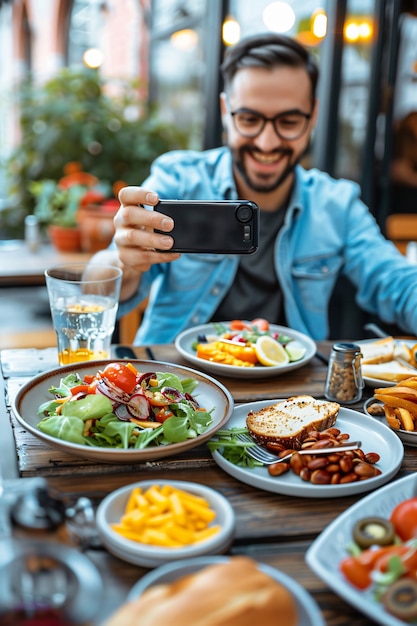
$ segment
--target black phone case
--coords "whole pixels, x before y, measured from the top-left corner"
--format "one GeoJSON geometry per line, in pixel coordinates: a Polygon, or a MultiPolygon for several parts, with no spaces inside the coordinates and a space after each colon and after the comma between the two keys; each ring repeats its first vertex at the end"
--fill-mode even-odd
{"type": "Polygon", "coordinates": [[[257,251],[259,240],[259,207],[253,202],[244,200],[232,201],[201,201],[161,200],[153,209],[172,217],[175,225],[173,230],[167,233],[174,238],[174,246],[169,250],[163,252],[170,252],[228,254],[251,254],[257,251]]]}

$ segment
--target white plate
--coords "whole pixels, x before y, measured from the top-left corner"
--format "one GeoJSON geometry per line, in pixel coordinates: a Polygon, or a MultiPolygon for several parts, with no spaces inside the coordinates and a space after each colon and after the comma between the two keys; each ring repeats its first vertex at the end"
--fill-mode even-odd
{"type": "Polygon", "coordinates": [[[364,376],[363,375],[363,379],[365,383],[365,384],[372,388],[383,388],[395,386],[398,382],[384,380],[380,379],[371,378],[364,376]]]}
{"type": "Polygon", "coordinates": [[[191,482],[161,479],[138,482],[121,488],[107,495],[98,507],[96,518],[97,527],[101,540],[107,549],[116,556],[131,563],[145,567],[154,567],[173,561],[210,554],[219,554],[229,549],[233,539],[235,527],[235,516],[233,508],[227,499],[220,493],[206,486],[191,482]],[[137,487],[145,491],[153,485],[169,485],[173,487],[205,499],[216,513],[213,525],[219,525],[220,529],[218,533],[204,541],[178,548],[168,548],[140,543],[123,537],[112,529],[112,524],[119,522],[126,508],[126,504],[133,489],[137,487]]]}
{"type": "Polygon", "coordinates": [[[381,421],[389,427],[401,440],[405,444],[413,447],[417,447],[417,431],[412,432],[400,429],[395,429],[390,427],[385,417],[383,416],[375,416],[368,412],[368,406],[371,404],[378,404],[383,405],[383,403],[373,398],[369,398],[364,404],[363,408],[366,414],[373,418],[381,421]]]}
{"type": "MultiPolygon", "coordinates": [[[[299,368],[305,365],[315,356],[317,348],[315,342],[306,335],[302,333],[283,326],[274,325],[270,325],[270,331],[287,335],[294,340],[292,344],[295,347],[302,347],[306,349],[304,357],[298,361],[293,362],[283,365],[269,367],[265,366],[244,367],[212,362],[198,357],[192,345],[196,342],[199,335],[210,335],[217,334],[214,323],[205,325],[197,326],[184,331],[178,335],[175,341],[175,347],[182,356],[191,363],[213,374],[220,376],[255,379],[256,378],[267,378],[279,375],[299,368]]],[[[224,326],[228,326],[231,322],[221,322],[224,326]]]]}
{"type": "MultiPolygon", "coordinates": [[[[404,447],[398,437],[386,426],[368,416],[353,410],[341,407],[335,426],[345,433],[349,433],[351,440],[358,440],[362,442],[362,449],[366,452],[377,452],[381,457],[377,467],[382,471],[381,475],[366,480],[339,485],[315,485],[304,481],[291,471],[277,477],[270,476],[266,467],[245,468],[235,465],[227,460],[217,451],[212,453],[214,460],[224,471],[242,482],[264,490],[285,495],[314,498],[338,497],[351,495],[373,490],[389,481],[397,472],[401,465],[404,454],[404,447]]],[[[257,411],[266,406],[272,405],[283,400],[268,400],[237,406],[234,410],[231,418],[227,424],[227,429],[246,426],[246,418],[249,411],[257,411]]]]}
{"type": "Polygon", "coordinates": [[[386,612],[381,604],[374,599],[370,590],[361,591],[349,584],[339,571],[338,565],[343,558],[347,556],[346,547],[352,540],[352,530],[355,522],[367,516],[388,518],[393,508],[400,502],[409,498],[417,496],[417,476],[413,474],[394,481],[373,493],[363,498],[340,515],[322,532],[309,548],[306,554],[306,561],[311,568],[333,591],[374,621],[384,626],[404,626],[405,622],[398,619],[386,612]]]}
{"type": "MultiPolygon", "coordinates": [[[[194,573],[205,567],[218,563],[226,563],[230,557],[222,556],[207,556],[171,563],[160,567],[145,575],[136,583],[128,594],[127,601],[135,601],[148,588],[155,584],[159,584],[170,583],[181,577],[194,573]]],[[[294,598],[296,603],[298,614],[298,626],[325,626],[325,622],[318,606],[312,597],[301,585],[281,571],[262,563],[258,563],[258,568],[263,572],[287,588],[294,598]]],[[[277,617],[277,625],[279,622],[279,617],[277,617]]]]}
{"type": "Polygon", "coordinates": [[[51,386],[58,386],[61,379],[71,373],[78,373],[82,379],[87,374],[94,374],[103,369],[108,363],[117,362],[117,359],[105,361],[96,361],[77,363],[47,371],[33,378],[20,389],[13,402],[13,410],[19,423],[28,431],[54,448],[81,458],[109,463],[137,463],[143,461],[154,460],[178,454],[197,446],[211,438],[218,429],[224,426],[232,413],[234,403],[231,394],[221,383],[206,375],[186,367],[155,361],[130,360],[140,372],[169,372],[177,375],[181,379],[190,378],[199,381],[194,393],[200,404],[209,410],[214,407],[212,414],[213,423],[205,433],[193,439],[164,446],[151,446],[142,450],[132,449],[97,448],[69,442],[47,435],[36,427],[41,418],[37,415],[38,406],[52,397],[48,390],[51,386]]]}
{"type": "MultiPolygon", "coordinates": [[[[398,381],[391,381],[363,376],[363,380],[365,384],[372,388],[377,388],[382,387],[380,388],[395,386],[398,381]]],[[[379,340],[377,339],[371,339],[367,340],[360,340],[356,343],[373,343],[379,340]]],[[[413,341],[401,340],[404,343],[411,348],[416,344],[413,341]]],[[[410,372],[410,377],[414,375],[411,370],[410,372]]]]}

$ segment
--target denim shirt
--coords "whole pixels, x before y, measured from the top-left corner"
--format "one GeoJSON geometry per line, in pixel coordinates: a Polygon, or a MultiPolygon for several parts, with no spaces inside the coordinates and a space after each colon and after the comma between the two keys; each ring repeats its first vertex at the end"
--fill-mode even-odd
{"type": "MultiPolygon", "coordinates": [[[[348,180],[336,180],[315,169],[306,170],[297,165],[294,186],[284,224],[277,236],[275,248],[275,268],[284,297],[286,318],[289,327],[305,333],[316,340],[324,340],[328,334],[328,306],[338,275],[342,273],[348,276],[356,287],[358,305],[387,323],[400,325],[406,332],[417,333],[417,266],[411,265],[381,233],[375,220],[360,198],[360,187],[348,180]]],[[[136,295],[120,304],[118,316],[123,316],[149,294],[149,302],[141,325],[135,339],[135,345],[172,342],[183,329],[207,323],[232,284],[238,267],[238,255],[183,254],[173,263],[154,265],[144,274],[136,295]]],[[[225,147],[203,152],[174,151],[157,158],[143,187],[157,192],[161,199],[237,199],[237,194],[233,178],[230,150],[225,147]]]]}

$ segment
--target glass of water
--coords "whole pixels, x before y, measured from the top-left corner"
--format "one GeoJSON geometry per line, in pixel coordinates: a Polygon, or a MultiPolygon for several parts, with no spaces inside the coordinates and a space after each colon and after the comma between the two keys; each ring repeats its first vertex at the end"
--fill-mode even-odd
{"type": "Polygon", "coordinates": [[[81,263],[57,266],[46,270],[45,274],[53,325],[57,336],[58,356],[60,365],[92,360],[109,358],[112,335],[114,330],[122,277],[122,272],[118,267],[81,263]]]}

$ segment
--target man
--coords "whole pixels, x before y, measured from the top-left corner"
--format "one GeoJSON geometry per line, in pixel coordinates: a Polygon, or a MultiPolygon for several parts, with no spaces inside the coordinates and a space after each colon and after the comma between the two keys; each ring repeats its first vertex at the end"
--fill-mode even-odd
{"type": "Polygon", "coordinates": [[[347,275],[356,287],[358,305],[387,323],[400,325],[407,332],[417,332],[417,267],[411,266],[381,234],[373,218],[361,200],[359,185],[345,180],[336,181],[323,172],[303,169],[300,164],[317,119],[316,87],[318,74],[313,58],[294,40],[281,35],[267,34],[246,38],[227,51],[222,68],[225,87],[219,99],[227,146],[205,152],[175,151],[157,158],[143,187],[125,187],[119,194],[121,207],[115,219],[116,232],[112,249],[98,253],[98,258],[121,265],[124,273],[120,311],[121,316],[150,294],[144,318],[135,340],[136,344],[171,342],[185,328],[217,320],[265,318],[274,323],[282,323],[322,341],[328,334],[328,305],[339,273],[347,275]],[[173,241],[169,235],[173,220],[151,210],[159,198],[164,199],[247,199],[256,202],[261,210],[260,247],[254,255],[205,255],[167,253],[173,241]],[[155,233],[154,229],[163,230],[166,234],[155,233]]]}

